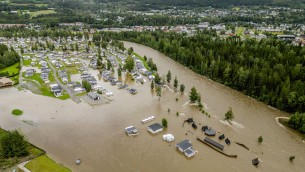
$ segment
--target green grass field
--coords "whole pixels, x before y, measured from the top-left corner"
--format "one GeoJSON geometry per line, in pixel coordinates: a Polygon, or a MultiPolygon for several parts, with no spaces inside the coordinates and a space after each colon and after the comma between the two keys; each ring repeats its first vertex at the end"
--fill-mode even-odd
{"type": "Polygon", "coordinates": [[[52,14],[57,12],[54,10],[40,10],[42,11],[30,12],[30,16],[31,18],[34,17],[45,14],[52,14]]]}
{"type": "Polygon", "coordinates": [[[31,64],[32,60],[23,60],[23,66],[31,66],[31,64]]]}
{"type": "Polygon", "coordinates": [[[19,72],[20,63],[19,62],[11,66],[5,68],[1,70],[0,69],[0,73],[4,73],[8,72],[10,76],[16,74],[20,73],[19,72]]]}
{"type": "Polygon", "coordinates": [[[71,170],[59,164],[58,164],[47,156],[48,155],[43,155],[31,161],[24,166],[32,172],[70,172],[71,170]]]}

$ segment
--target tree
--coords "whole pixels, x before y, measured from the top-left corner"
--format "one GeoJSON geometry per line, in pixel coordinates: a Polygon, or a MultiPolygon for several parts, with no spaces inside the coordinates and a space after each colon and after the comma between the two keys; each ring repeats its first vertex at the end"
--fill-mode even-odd
{"type": "Polygon", "coordinates": [[[85,88],[86,92],[90,92],[92,89],[91,85],[88,81],[84,80],[82,82],[82,86],[85,88]]]}
{"type": "Polygon", "coordinates": [[[151,82],[151,88],[153,91],[154,88],[154,84],[155,86],[153,79],[151,82]]]}
{"type": "Polygon", "coordinates": [[[155,76],[154,80],[156,84],[160,84],[161,83],[161,79],[158,73],[156,73],[155,76]]]}
{"type": "Polygon", "coordinates": [[[295,156],[290,156],[289,159],[291,161],[293,161],[295,158],[295,156]]]}
{"type": "Polygon", "coordinates": [[[185,89],[185,88],[184,84],[181,84],[180,87],[180,92],[182,92],[183,93],[185,89]]]}
{"type": "Polygon", "coordinates": [[[169,70],[166,76],[167,82],[170,83],[171,79],[171,74],[170,70],[169,70]]]}
{"type": "Polygon", "coordinates": [[[131,55],[133,52],[133,47],[130,47],[128,50],[128,55],[131,55]]]}
{"type": "Polygon", "coordinates": [[[75,43],[75,49],[78,53],[79,50],[79,47],[77,43],[75,43]]]}
{"type": "Polygon", "coordinates": [[[178,86],[178,81],[176,76],[175,75],[174,84],[175,85],[173,85],[176,90],[178,86]]]}
{"type": "Polygon", "coordinates": [[[14,130],[14,131],[6,133],[1,139],[1,145],[2,149],[3,157],[8,158],[17,157],[26,156],[29,154],[28,147],[29,146],[27,142],[25,140],[24,136],[21,134],[16,130],[14,130]]]}
{"type": "Polygon", "coordinates": [[[134,63],[134,59],[130,56],[128,56],[125,61],[124,69],[125,69],[130,72],[131,71],[134,69],[135,64],[134,63]]]}
{"type": "Polygon", "coordinates": [[[263,137],[261,136],[258,137],[258,141],[259,143],[263,142],[263,137]]]}
{"type": "Polygon", "coordinates": [[[157,96],[159,97],[159,101],[162,95],[162,90],[160,86],[157,86],[156,89],[157,96]]]}
{"type": "Polygon", "coordinates": [[[233,114],[231,106],[229,109],[225,114],[225,120],[229,121],[233,119],[234,119],[234,115],[233,114]]]}
{"type": "Polygon", "coordinates": [[[122,72],[120,66],[118,69],[118,77],[121,77],[122,76],[122,72]]]}
{"type": "Polygon", "coordinates": [[[107,70],[110,70],[112,66],[112,65],[109,59],[107,59],[107,70]]]}
{"type": "Polygon", "coordinates": [[[195,87],[192,87],[189,97],[190,101],[193,103],[197,101],[198,99],[199,94],[198,93],[195,87]]]}
{"type": "Polygon", "coordinates": [[[162,121],[162,126],[165,128],[169,127],[168,126],[168,122],[166,118],[163,118],[162,121]]]}

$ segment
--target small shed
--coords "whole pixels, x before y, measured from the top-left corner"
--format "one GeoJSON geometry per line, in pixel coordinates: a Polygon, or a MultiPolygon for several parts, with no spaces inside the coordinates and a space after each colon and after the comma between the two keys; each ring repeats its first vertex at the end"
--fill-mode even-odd
{"type": "Polygon", "coordinates": [[[163,126],[161,124],[157,123],[153,124],[148,126],[148,131],[149,131],[153,134],[155,134],[159,132],[163,131],[163,126]]]}
{"type": "Polygon", "coordinates": [[[197,125],[194,123],[193,122],[192,127],[195,129],[197,129],[197,125]]]}
{"type": "Polygon", "coordinates": [[[226,138],[225,141],[226,144],[229,145],[230,145],[231,142],[230,142],[229,138],[226,138]]]}
{"type": "Polygon", "coordinates": [[[127,128],[126,126],[125,131],[128,136],[137,135],[138,133],[137,129],[135,128],[137,127],[131,126],[128,127],[127,128]]]}
{"type": "Polygon", "coordinates": [[[193,120],[193,119],[194,118],[189,118],[185,121],[189,123],[195,122],[193,120]]]}
{"type": "Polygon", "coordinates": [[[225,135],[223,134],[218,137],[220,139],[218,140],[223,140],[225,137],[225,135]]]}
{"type": "Polygon", "coordinates": [[[252,160],[252,164],[255,166],[258,166],[259,162],[259,160],[260,159],[256,158],[252,160]]]}

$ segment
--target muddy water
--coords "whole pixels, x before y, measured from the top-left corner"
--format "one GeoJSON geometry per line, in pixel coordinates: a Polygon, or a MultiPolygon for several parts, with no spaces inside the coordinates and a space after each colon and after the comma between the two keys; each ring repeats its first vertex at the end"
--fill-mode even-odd
{"type": "MultiPolygon", "coordinates": [[[[21,129],[32,143],[46,150],[49,156],[75,171],[87,172],[112,171],[143,171],[147,172],[162,171],[195,171],[199,170],[212,171],[304,171],[305,165],[305,145],[299,136],[277,124],[275,118],[279,116],[287,116],[287,114],[269,107],[222,85],[211,81],[194,73],[154,50],[143,46],[131,43],[125,43],[126,47],[132,46],[137,53],[153,58],[157,64],[160,74],[165,73],[170,69],[173,76],[177,75],[179,82],[185,84],[187,93],[193,85],[200,91],[203,101],[211,117],[202,114],[194,107],[187,104],[188,99],[187,95],[177,94],[168,89],[164,90],[160,101],[150,89],[150,83],[140,84],[128,80],[128,84],[132,87],[138,89],[139,93],[133,96],[126,91],[120,90],[102,81],[98,82],[115,93],[110,104],[93,107],[85,103],[76,104],[70,100],[63,101],[33,94],[28,91],[19,91],[15,88],[0,89],[0,127],[7,129],[21,129]],[[237,141],[246,145],[251,149],[249,151],[233,143],[225,148],[226,153],[239,155],[237,159],[233,159],[226,157],[197,141],[196,137],[205,137],[199,130],[195,131],[190,125],[186,124],[182,127],[183,121],[189,117],[193,117],[200,129],[202,125],[208,125],[229,137],[232,142],[237,141]],[[162,134],[154,135],[149,134],[146,129],[148,124],[142,125],[140,121],[152,114],[156,116],[156,122],[160,122],[163,117],[168,118],[169,126],[163,133],[172,133],[175,137],[175,142],[170,144],[162,141],[162,134]],[[190,139],[198,152],[193,159],[188,159],[175,149],[175,143],[185,139],[190,139]],[[222,120],[228,107],[232,107],[235,118],[232,126],[223,124],[222,120]],[[139,129],[139,135],[135,137],[127,137],[123,129],[131,124],[139,129]],[[10,114],[11,110],[17,108],[24,110],[23,116],[15,117],[10,114]],[[257,156],[262,162],[258,168],[252,167],[251,160],[257,156]],[[264,139],[262,144],[257,144],[257,139],[261,134],[264,139]],[[83,160],[80,166],[76,166],[74,161],[79,158],[83,160]],[[294,163],[290,163],[288,159],[292,155],[296,156],[294,163]],[[176,112],[182,112],[177,117],[176,112]],[[172,111],[168,114],[168,108],[172,111]]],[[[97,71],[90,71],[96,76],[97,71]]]]}

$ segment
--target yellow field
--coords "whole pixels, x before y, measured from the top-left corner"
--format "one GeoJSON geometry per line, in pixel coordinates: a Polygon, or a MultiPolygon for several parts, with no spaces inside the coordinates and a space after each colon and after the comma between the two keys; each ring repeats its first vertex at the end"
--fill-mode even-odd
{"type": "Polygon", "coordinates": [[[34,12],[30,12],[30,16],[31,18],[34,17],[45,14],[52,14],[57,12],[54,10],[42,10],[40,11],[34,12]]]}

